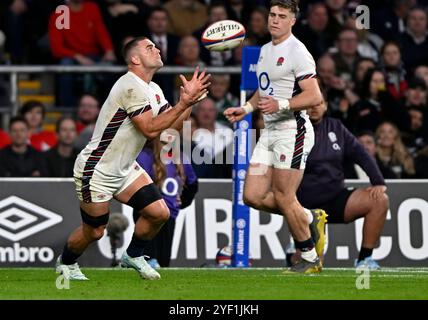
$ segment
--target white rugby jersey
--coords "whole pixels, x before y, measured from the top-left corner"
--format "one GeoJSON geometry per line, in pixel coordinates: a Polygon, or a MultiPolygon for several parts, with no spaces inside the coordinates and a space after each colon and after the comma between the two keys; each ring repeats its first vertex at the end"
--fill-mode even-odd
{"type": "MultiPolygon", "coordinates": [[[[257,74],[259,85],[259,91],[260,97],[271,95],[276,100],[290,99],[301,92],[298,82],[305,79],[316,77],[316,67],[314,59],[307,49],[304,44],[293,35],[279,44],[273,45],[272,41],[262,46],[257,66],[257,74]]],[[[288,120],[295,119],[295,115],[293,111],[283,111],[268,115],[264,115],[265,126],[266,125],[288,120]]],[[[300,115],[306,118],[306,111],[301,111],[300,115]]]]}
{"type": "Polygon", "coordinates": [[[107,99],[102,107],[96,123],[94,133],[91,140],[87,146],[82,150],[77,159],[80,168],[83,172],[83,177],[91,178],[95,169],[105,177],[117,178],[126,177],[130,172],[134,162],[146,142],[146,137],[132,124],[131,118],[145,112],[152,112],[154,117],[172,107],[165,98],[161,89],[158,85],[153,82],[148,84],[130,71],[124,75],[116,82],[111,90],[107,99]]]}

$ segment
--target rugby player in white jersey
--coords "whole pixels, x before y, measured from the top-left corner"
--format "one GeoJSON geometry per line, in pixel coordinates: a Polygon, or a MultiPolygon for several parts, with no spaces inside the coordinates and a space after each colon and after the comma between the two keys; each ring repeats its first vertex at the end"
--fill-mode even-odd
{"type": "Polygon", "coordinates": [[[150,267],[144,258],[144,247],[158,232],[169,217],[169,210],[153,181],[135,160],[147,140],[159,136],[163,130],[169,128],[180,129],[184,120],[190,115],[192,105],[206,95],[210,76],[196,68],[192,79],[188,81],[181,75],[180,101],[173,107],[166,101],[160,87],[151,81],[153,76],[163,65],[159,51],[151,41],[143,37],[138,37],[126,44],[123,53],[129,71],[115,83],[99,114],[92,139],[75,161],[74,176],[83,224],[70,235],[62,253],[58,258],[56,266],[57,272],[63,274],[66,279],[75,280],[88,280],[81,271],[76,260],[83,253],[90,243],[98,240],[102,237],[109,218],[109,203],[112,198],[130,206],[141,213],[140,217],[137,221],[131,242],[121,259],[121,266],[134,269],[145,279],[160,279],[160,274],[150,267]]]}
{"type": "Polygon", "coordinates": [[[264,115],[265,128],[257,144],[251,159],[244,189],[244,200],[246,204],[257,209],[274,213],[281,212],[286,220],[297,247],[302,253],[302,260],[290,268],[291,272],[312,273],[321,272],[322,266],[319,256],[323,251],[325,238],[324,231],[326,216],[325,211],[304,209],[297,200],[296,193],[303,176],[306,159],[314,143],[314,131],[305,110],[322,103],[322,96],[316,78],[316,66],[313,58],[304,45],[291,33],[298,11],[298,3],[294,0],[273,0],[270,4],[270,11],[268,21],[268,28],[273,40],[262,47],[257,66],[257,74],[259,82],[259,89],[244,106],[229,108],[223,112],[230,122],[242,120],[244,116],[258,108],[264,115]]]}

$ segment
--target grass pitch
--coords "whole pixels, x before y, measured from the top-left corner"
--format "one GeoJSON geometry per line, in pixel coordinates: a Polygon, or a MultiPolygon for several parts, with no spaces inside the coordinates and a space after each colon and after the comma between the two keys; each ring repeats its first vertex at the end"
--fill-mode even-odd
{"type": "Polygon", "coordinates": [[[56,283],[57,275],[50,269],[21,268],[19,269],[0,269],[0,299],[73,299],[82,300],[127,299],[149,300],[212,299],[218,300],[311,299],[411,299],[428,299],[428,268],[409,268],[387,269],[369,273],[369,289],[357,289],[356,283],[365,283],[367,288],[367,279],[356,278],[363,275],[356,273],[355,269],[324,269],[320,275],[294,275],[282,274],[283,269],[250,269],[244,270],[222,269],[160,269],[162,279],[158,281],[141,280],[135,271],[120,269],[97,269],[83,268],[82,271],[89,277],[91,281],[77,282],[70,282],[70,289],[57,290],[56,283]]]}

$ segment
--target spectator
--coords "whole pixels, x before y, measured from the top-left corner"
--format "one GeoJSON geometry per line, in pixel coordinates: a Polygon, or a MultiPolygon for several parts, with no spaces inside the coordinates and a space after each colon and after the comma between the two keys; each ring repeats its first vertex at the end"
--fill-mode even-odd
{"type": "Polygon", "coordinates": [[[418,78],[424,80],[426,86],[428,89],[428,66],[426,65],[419,65],[415,70],[415,78],[418,78]]]}
{"type": "Polygon", "coordinates": [[[78,150],[82,150],[87,144],[91,139],[100,110],[100,105],[98,100],[93,96],[89,94],[85,94],[80,98],[77,110],[77,117],[78,119],[76,124],[78,137],[75,142],[75,146],[78,150]]]}
{"type": "Polygon", "coordinates": [[[90,94],[83,94],[79,100],[77,108],[77,117],[78,119],[76,124],[77,128],[77,134],[81,134],[83,130],[87,127],[95,124],[99,114],[100,110],[100,105],[98,99],[94,96],[90,94]]]}
{"type": "Polygon", "coordinates": [[[317,69],[321,81],[320,86],[324,88],[324,94],[326,98],[326,102],[329,107],[329,116],[340,119],[345,125],[347,122],[349,106],[359,100],[359,97],[355,94],[353,89],[354,85],[350,80],[345,80],[337,76],[336,73],[335,63],[330,55],[326,54],[318,60],[317,69]]]}
{"type": "Polygon", "coordinates": [[[4,16],[5,21],[4,22],[5,32],[7,40],[7,50],[10,54],[10,56],[12,63],[21,63],[24,61],[25,49],[25,40],[26,36],[25,34],[26,20],[28,19],[29,9],[29,5],[28,1],[24,0],[13,0],[9,1],[6,1],[5,5],[7,6],[6,12],[4,16]]]}
{"type": "Polygon", "coordinates": [[[355,85],[355,92],[360,93],[361,93],[362,89],[362,85],[364,78],[367,73],[368,70],[373,69],[376,67],[376,62],[371,59],[367,58],[363,58],[358,61],[358,62],[356,66],[355,72],[353,76],[353,81],[355,85]]]}
{"type": "Polygon", "coordinates": [[[416,0],[393,0],[393,6],[386,5],[379,11],[373,17],[373,31],[386,41],[390,41],[396,39],[397,35],[403,34],[405,31],[405,21],[407,17],[409,10],[416,4],[416,0]]]}
{"type": "Polygon", "coordinates": [[[268,18],[269,11],[264,7],[259,6],[253,9],[252,13],[251,11],[249,22],[247,28],[247,37],[254,43],[258,46],[262,46],[271,41],[271,37],[267,28],[268,18]]]}
{"type": "Polygon", "coordinates": [[[389,167],[395,174],[397,178],[409,178],[414,176],[415,172],[414,162],[412,157],[406,149],[402,141],[400,133],[397,127],[392,122],[385,122],[380,125],[376,131],[377,146],[377,150],[376,152],[379,159],[383,164],[385,166],[389,167]]]}
{"type": "Polygon", "coordinates": [[[9,135],[11,140],[11,144],[0,151],[0,176],[5,177],[39,177],[45,175],[45,168],[42,154],[29,145],[28,144],[30,133],[28,125],[23,117],[18,116],[11,119],[9,125],[9,135]]]}
{"type": "Polygon", "coordinates": [[[141,23],[148,20],[143,20],[139,14],[139,9],[136,4],[130,3],[125,3],[121,0],[103,0],[102,4],[100,8],[103,20],[110,35],[113,43],[116,58],[121,56],[122,44],[124,37],[130,34],[137,36],[143,36],[146,32],[146,26],[137,28],[134,27],[137,25],[141,26],[141,23]]]}
{"type": "MultiPolygon", "coordinates": [[[[359,141],[370,156],[372,156],[375,160],[381,172],[384,179],[392,179],[396,178],[396,176],[392,169],[386,166],[381,162],[376,153],[376,143],[374,134],[371,132],[367,131],[359,134],[358,139],[359,141]]],[[[359,178],[360,176],[361,178],[361,172],[357,167],[356,172],[359,178]]],[[[346,178],[350,178],[349,174],[346,178]]]]}
{"type": "Polygon", "coordinates": [[[342,29],[347,17],[346,8],[346,0],[326,0],[325,3],[328,10],[328,23],[326,32],[332,36],[335,39],[339,34],[342,29]]]}
{"type": "MultiPolygon", "coordinates": [[[[70,26],[69,30],[57,28],[56,24],[59,17],[59,13],[53,13],[50,18],[49,27],[49,36],[52,53],[55,58],[59,59],[61,65],[93,65],[98,62],[111,63],[116,61],[112,41],[101,16],[100,10],[95,3],[85,2],[82,0],[69,0],[68,5],[70,12],[70,26]]],[[[75,103],[74,98],[75,92],[73,89],[73,77],[69,74],[60,76],[59,81],[60,90],[59,95],[60,104],[63,106],[71,106],[75,103]]]]}
{"type": "Polygon", "coordinates": [[[253,8],[252,3],[252,1],[236,0],[225,0],[228,11],[228,16],[233,20],[240,21],[240,22],[245,24],[246,25],[249,19],[250,14],[253,8]]]}
{"type": "Polygon", "coordinates": [[[196,151],[192,150],[192,161],[195,172],[199,178],[231,178],[232,151],[233,143],[233,131],[228,127],[216,121],[218,112],[214,101],[210,98],[206,98],[199,103],[194,111],[196,120],[199,126],[192,136],[196,151]]]}
{"type": "Polygon", "coordinates": [[[332,57],[335,62],[337,75],[345,80],[350,80],[355,71],[356,64],[361,57],[358,53],[358,36],[355,30],[347,28],[345,28],[339,33],[336,44],[338,52],[333,54],[332,57]]]}
{"type": "Polygon", "coordinates": [[[408,87],[408,84],[406,80],[406,72],[404,68],[401,56],[401,51],[399,45],[393,41],[385,43],[381,50],[381,54],[383,67],[383,71],[386,77],[386,83],[387,89],[393,98],[398,100],[404,98],[405,93],[408,87]]]}
{"type": "Polygon", "coordinates": [[[427,15],[424,9],[416,7],[412,9],[409,13],[406,32],[399,37],[398,40],[402,48],[403,58],[404,64],[407,70],[414,70],[418,66],[427,62],[428,56],[428,48],[427,15]]]}
{"type": "Polygon", "coordinates": [[[319,2],[309,6],[307,19],[304,24],[301,24],[296,27],[295,32],[296,36],[304,43],[316,61],[328,50],[328,49],[334,45],[334,39],[331,34],[328,33],[326,29],[328,24],[329,18],[326,5],[323,3],[319,2]]]}
{"type": "Polygon", "coordinates": [[[169,21],[168,11],[160,6],[153,8],[148,17],[147,23],[148,25],[148,36],[153,42],[160,51],[162,57],[162,61],[167,65],[172,65],[177,55],[178,47],[180,39],[172,34],[168,33],[169,21]]]}
{"type": "MultiPolygon", "coordinates": [[[[208,21],[204,26],[193,33],[196,39],[201,39],[201,37],[206,28],[213,23],[223,20],[228,19],[227,11],[225,5],[220,2],[213,2],[208,8],[208,21]]],[[[210,51],[205,48],[200,41],[200,53],[201,58],[206,64],[214,66],[224,66],[226,62],[232,57],[232,52],[228,50],[221,52],[210,51]]]]}
{"type": "Polygon", "coordinates": [[[422,109],[417,107],[410,107],[408,110],[410,117],[410,128],[409,132],[403,132],[402,134],[404,143],[406,147],[412,155],[412,156],[416,156],[416,153],[422,149],[427,145],[428,141],[428,127],[425,123],[425,117],[424,113],[422,109]]]}
{"type": "Polygon", "coordinates": [[[168,11],[170,19],[169,32],[179,37],[182,37],[190,35],[205,24],[207,20],[207,9],[205,5],[201,3],[196,0],[169,0],[163,7],[168,11]]]}
{"type": "Polygon", "coordinates": [[[46,161],[47,177],[72,177],[73,175],[74,162],[78,154],[78,150],[74,146],[77,135],[76,128],[76,124],[74,120],[70,118],[63,118],[58,119],[56,126],[56,129],[58,137],[58,142],[55,147],[44,153],[45,163],[46,161]]]}
{"type": "MultiPolygon", "coordinates": [[[[160,51],[164,65],[170,65],[174,64],[178,52],[179,38],[167,32],[169,23],[168,11],[161,7],[154,7],[148,17],[147,23],[149,32],[148,36],[160,51]]],[[[163,90],[166,99],[171,102],[174,100],[174,75],[162,74],[156,74],[153,79],[163,90]]]]}
{"type": "MultiPolygon", "coordinates": [[[[169,267],[170,263],[172,242],[175,228],[175,221],[179,213],[179,210],[187,207],[191,204],[198,189],[198,181],[194,171],[190,164],[174,163],[171,156],[163,147],[159,137],[149,142],[138,156],[137,161],[145,170],[160,190],[162,196],[170,211],[170,217],[156,236],[145,248],[145,254],[151,258],[147,262],[154,268],[165,267],[169,267]]],[[[134,221],[141,215],[134,211],[134,221]]]]}
{"type": "Polygon", "coordinates": [[[384,42],[379,36],[374,33],[370,32],[369,29],[364,28],[358,25],[357,19],[357,15],[354,8],[352,14],[346,19],[345,26],[351,29],[355,30],[358,36],[358,52],[361,57],[367,58],[371,59],[375,61],[379,61],[379,54],[384,42]]]}
{"type": "MultiPolygon", "coordinates": [[[[177,65],[193,67],[197,66],[204,67],[204,64],[200,58],[200,49],[198,40],[193,36],[186,36],[181,39],[179,44],[178,51],[177,62],[176,60],[177,65]]],[[[178,75],[175,79],[176,96],[175,100],[177,100],[179,95],[178,90],[181,84],[181,81],[178,75]]],[[[187,74],[186,77],[189,78],[190,74],[187,74]]]]}
{"type": "Polygon", "coordinates": [[[408,89],[405,96],[406,96],[406,106],[411,107],[409,106],[414,106],[419,107],[423,109],[426,109],[427,103],[427,88],[424,81],[423,80],[418,78],[415,78],[409,82],[408,89]]]}
{"type": "Polygon", "coordinates": [[[11,143],[11,141],[8,134],[0,128],[0,150],[11,143]]]}
{"type": "Polygon", "coordinates": [[[42,127],[45,115],[45,106],[40,101],[32,100],[25,103],[21,108],[20,113],[25,119],[28,125],[30,134],[30,145],[38,151],[45,151],[49,149],[54,146],[57,142],[57,138],[54,132],[47,131],[42,129],[42,127]]]}
{"type": "Polygon", "coordinates": [[[367,73],[363,81],[361,96],[362,99],[350,108],[349,115],[349,128],[354,132],[370,131],[374,132],[380,123],[385,120],[389,120],[393,122],[403,129],[408,129],[410,120],[407,111],[399,104],[395,102],[386,90],[385,78],[384,75],[380,69],[370,69],[367,73]]]}
{"type": "Polygon", "coordinates": [[[229,127],[229,123],[224,116],[223,113],[228,107],[235,106],[239,105],[239,100],[229,92],[230,87],[230,83],[231,79],[230,75],[226,74],[222,75],[214,75],[211,77],[210,96],[215,102],[217,109],[218,114],[216,119],[229,127]]]}
{"type": "Polygon", "coordinates": [[[160,0],[137,0],[133,2],[138,8],[139,9],[139,13],[141,17],[141,21],[147,21],[150,14],[153,9],[158,7],[161,6],[164,1],[160,0]]]}
{"type": "Polygon", "coordinates": [[[181,39],[179,44],[178,51],[177,64],[183,66],[198,66],[203,67],[205,64],[201,61],[200,56],[200,50],[198,40],[193,36],[186,36],[181,39]]]}

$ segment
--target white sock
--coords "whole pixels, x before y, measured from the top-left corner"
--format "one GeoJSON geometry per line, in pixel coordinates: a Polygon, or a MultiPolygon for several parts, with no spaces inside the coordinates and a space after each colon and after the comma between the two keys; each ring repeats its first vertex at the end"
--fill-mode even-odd
{"type": "Polygon", "coordinates": [[[303,208],[307,216],[309,223],[310,225],[313,221],[313,216],[311,211],[305,208],[303,208]]]}
{"type": "Polygon", "coordinates": [[[302,252],[301,255],[302,259],[303,259],[310,262],[315,262],[318,257],[314,247],[311,250],[306,252],[302,252]]]}

